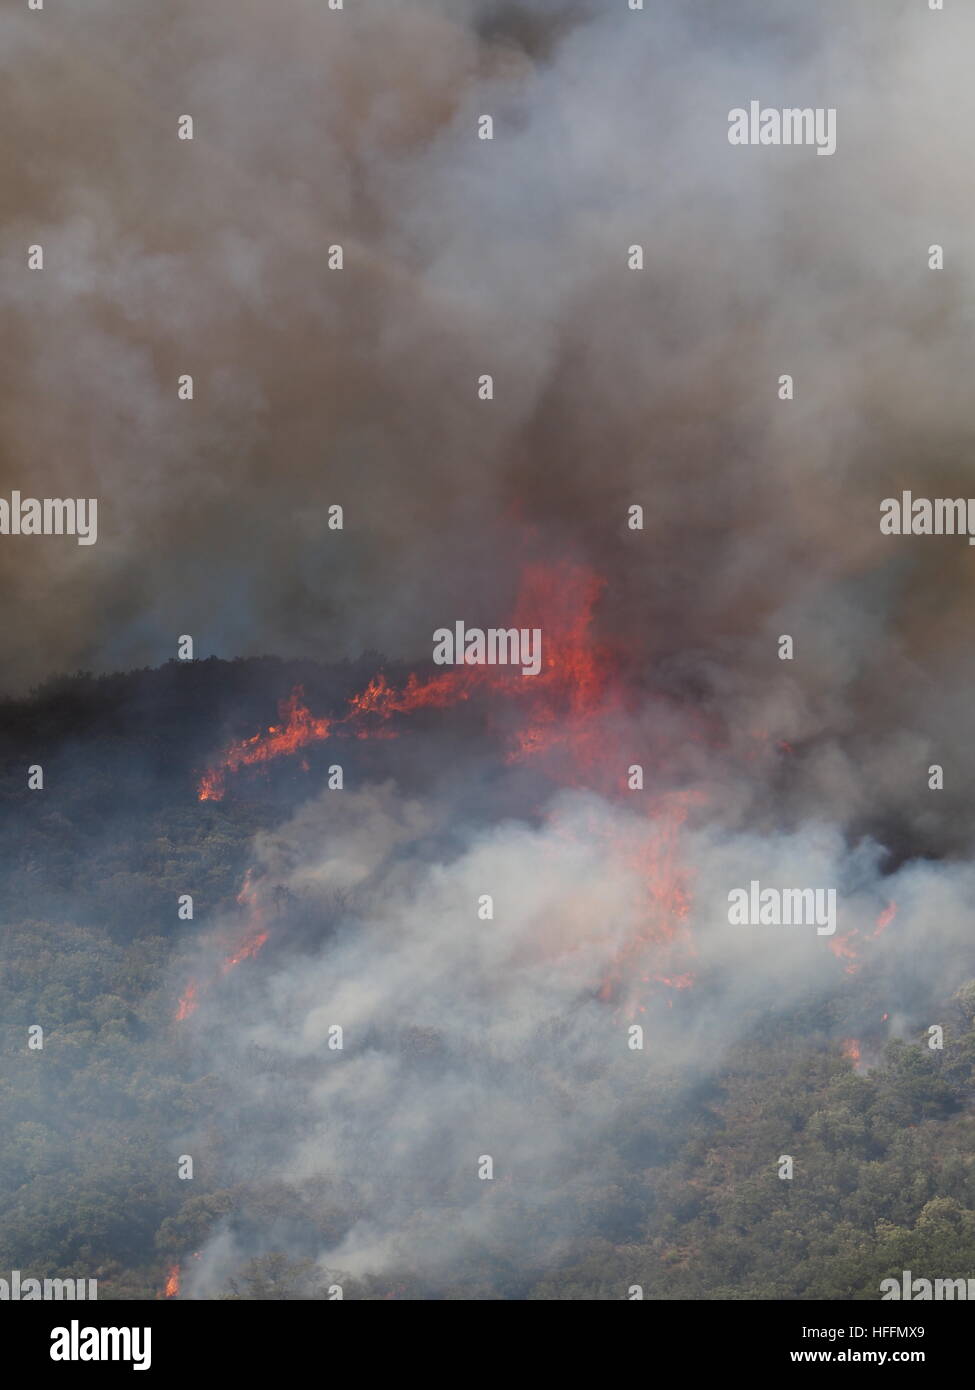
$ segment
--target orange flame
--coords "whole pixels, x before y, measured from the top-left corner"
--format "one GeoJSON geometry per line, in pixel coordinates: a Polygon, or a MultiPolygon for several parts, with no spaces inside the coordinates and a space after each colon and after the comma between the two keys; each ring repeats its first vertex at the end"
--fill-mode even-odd
{"type": "Polygon", "coordinates": [[[174,1264],[169,1270],[165,1285],[164,1297],[168,1298],[178,1297],[180,1291],[180,1268],[179,1264],[174,1264]]]}
{"type": "Polygon", "coordinates": [[[883,911],[879,915],[876,922],[875,928],[871,935],[875,938],[880,935],[895,917],[897,910],[897,905],[895,901],[891,901],[883,911]]]}
{"type": "Polygon", "coordinates": [[[685,990],[693,985],[695,977],[685,966],[697,954],[687,925],[691,901],[686,875],[679,861],[679,837],[692,805],[702,799],[699,793],[684,792],[665,798],[652,809],[653,827],[651,836],[636,848],[625,849],[613,843],[606,844],[606,855],[637,870],[644,889],[642,925],[617,954],[613,966],[600,986],[599,997],[605,1001],[616,999],[631,1018],[635,1010],[641,1012],[632,983],[627,985],[625,997],[621,999],[624,985],[636,979],[639,966],[649,947],[653,949],[655,964],[666,968],[640,977],[643,984],[658,983],[675,990],[685,990]]]}
{"type": "Polygon", "coordinates": [[[180,998],[175,1016],[176,1021],[183,1021],[193,1013],[198,1006],[197,987],[195,981],[190,981],[180,998]]]}
{"type": "Polygon", "coordinates": [[[853,1038],[847,1038],[842,1041],[842,1055],[852,1061],[855,1070],[859,1067],[861,1056],[861,1051],[860,1040],[853,1038]]]}
{"type": "Polygon", "coordinates": [[[860,969],[859,952],[853,943],[858,934],[855,928],[846,933],[830,937],[828,941],[829,949],[837,958],[849,962],[845,967],[845,973],[854,974],[860,969]]]}
{"type": "Polygon", "coordinates": [[[226,775],[242,767],[268,761],[293,752],[312,743],[328,737],[332,721],[326,718],[315,719],[301,702],[303,693],[299,686],[278,710],[284,725],[268,726],[266,734],[257,734],[227,748],[220,765],[203,775],[198,792],[198,800],[220,800],[224,794],[226,775]]]}
{"type": "MultiPolygon", "coordinates": [[[[201,778],[197,795],[202,802],[222,799],[229,776],[249,767],[263,765],[339,735],[365,739],[395,737],[394,716],[455,706],[483,691],[501,692],[513,713],[492,705],[488,716],[506,743],[505,761],[518,762],[560,754],[556,771],[563,782],[584,773],[597,791],[619,790],[620,768],[628,765],[627,747],[621,746],[618,757],[606,753],[623,699],[612,654],[597,644],[592,631],[595,607],[605,583],[585,565],[531,565],[524,568],[510,626],[542,630],[542,664],[538,676],[524,677],[516,666],[458,665],[425,677],[413,672],[401,687],[393,686],[381,671],[349,699],[343,715],[316,717],[308,709],[300,686],[280,706],[279,723],[229,746],[201,778]]],[[[699,794],[685,793],[652,804],[653,835],[638,851],[607,844],[606,855],[635,862],[645,887],[645,923],[621,952],[599,991],[601,999],[620,999],[623,980],[633,980],[646,948],[653,945],[658,973],[644,974],[641,980],[676,990],[689,989],[695,977],[688,967],[696,952],[687,927],[690,905],[689,885],[678,861],[678,839],[691,803],[699,794]]],[[[220,974],[257,955],[269,939],[249,871],[237,900],[252,912],[246,933],[221,963],[220,974]]],[[[829,948],[852,976],[859,970],[862,941],[879,937],[897,913],[893,901],[879,915],[872,933],[854,928],[828,940],[829,948]]],[[[198,1005],[198,986],[191,982],[180,1001],[177,1018],[186,1018],[198,1005]]],[[[782,739],[778,749],[791,754],[794,748],[782,739]]]]}
{"type": "MultiPolygon", "coordinates": [[[[493,706],[489,716],[507,746],[506,761],[518,762],[558,755],[557,775],[564,783],[583,771],[605,793],[619,791],[619,769],[629,763],[628,748],[621,744],[618,757],[607,757],[608,741],[623,702],[612,653],[597,644],[592,633],[595,606],[605,583],[585,565],[530,565],[524,569],[510,627],[542,630],[541,670],[528,678],[515,666],[459,665],[429,676],[411,674],[401,688],[393,687],[381,672],[349,700],[344,715],[316,718],[309,712],[299,687],[280,708],[280,723],[230,746],[200,780],[198,799],[212,802],[224,796],[228,776],[250,766],[263,764],[339,734],[360,738],[393,737],[392,716],[455,706],[482,691],[500,692],[511,705],[511,718],[493,706]]],[[[655,802],[649,812],[655,824],[650,841],[635,852],[608,843],[607,855],[632,860],[646,886],[645,924],[619,956],[599,996],[618,999],[624,979],[633,979],[636,964],[648,946],[667,950],[667,958],[656,962],[662,973],[643,977],[681,991],[693,983],[686,958],[695,954],[686,924],[691,904],[687,885],[677,862],[678,836],[694,797],[689,793],[655,802]]],[[[223,963],[224,972],[260,950],[269,937],[256,911],[249,935],[223,963]]],[[[253,887],[248,873],[237,901],[253,904],[253,887]]]]}
{"type": "Polygon", "coordinates": [[[255,936],[241,945],[238,950],[223,961],[221,967],[221,972],[225,974],[246,959],[252,958],[256,956],[269,938],[269,934],[266,930],[262,930],[255,936]]]}
{"type": "Polygon", "coordinates": [[[524,572],[511,627],[542,629],[542,666],[537,676],[525,677],[517,667],[481,665],[458,666],[424,679],[412,673],[401,690],[390,685],[382,672],[372,678],[363,691],[350,697],[346,714],[336,718],[311,716],[299,686],[279,708],[280,723],[228,747],[216,765],[202,775],[197,794],[199,801],[218,801],[225,795],[227,776],[245,767],[266,763],[343,732],[362,738],[390,736],[390,731],[376,726],[376,721],[387,721],[395,714],[409,714],[421,709],[449,707],[469,699],[478,689],[493,689],[530,703],[528,720],[510,739],[509,761],[524,759],[554,746],[565,746],[579,759],[593,764],[602,750],[598,732],[587,718],[607,697],[611,666],[606,652],[596,649],[590,634],[594,606],[604,584],[589,568],[573,565],[547,566],[531,565],[524,572]]]}
{"type": "MultiPolygon", "coordinates": [[[[223,958],[219,968],[219,975],[225,975],[246,959],[251,959],[257,955],[269,939],[269,931],[265,928],[263,912],[252,876],[252,871],[248,869],[236,898],[239,905],[248,909],[250,919],[247,923],[243,934],[231,952],[223,958]]],[[[194,1013],[200,1002],[200,987],[197,981],[190,981],[181,996],[175,1013],[175,1022],[181,1022],[194,1013]]]]}
{"type": "MultiPolygon", "coordinates": [[[[849,974],[856,974],[861,965],[859,947],[855,943],[860,936],[859,928],[854,928],[843,934],[834,936],[828,941],[829,948],[837,958],[847,961],[845,972],[849,974]]],[[[874,928],[865,939],[872,940],[880,936],[896,915],[897,905],[895,901],[890,901],[877,917],[874,928]]]]}

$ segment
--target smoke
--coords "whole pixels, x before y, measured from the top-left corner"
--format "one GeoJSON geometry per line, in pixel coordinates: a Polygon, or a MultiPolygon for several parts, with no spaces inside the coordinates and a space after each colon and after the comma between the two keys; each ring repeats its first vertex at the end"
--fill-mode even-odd
{"type": "MultiPolygon", "coordinates": [[[[317,0],[179,0],[144,14],[116,0],[65,0],[0,18],[3,124],[19,131],[0,194],[4,242],[0,491],[99,497],[99,542],[0,537],[7,685],[18,689],[54,670],[159,664],[189,632],[199,654],[428,659],[433,630],[446,622],[505,622],[526,559],[584,560],[606,578],[596,629],[624,669],[631,709],[616,731],[633,762],[653,747],[651,812],[599,794],[546,789],[502,815],[487,750],[476,749],[462,786],[446,772],[413,803],[409,785],[320,794],[253,848],[264,889],[292,895],[237,1010],[212,999],[192,1025],[234,1076],[254,1134],[238,1133],[229,1166],[317,1193],[347,1214],[312,1253],[352,1277],[412,1266],[436,1276],[479,1259],[543,1267],[585,1236],[613,1229],[611,1144],[656,1086],[676,1103],[764,1013],[835,996],[845,963],[856,963],[905,1030],[921,1006],[958,982],[972,825],[971,552],[962,538],[884,538],[877,525],[884,496],[967,496],[973,421],[968,371],[971,197],[960,136],[975,115],[968,63],[974,16],[890,2],[881,17],[847,1],[658,5],[350,0],[336,13],[317,0]],[[729,927],[726,893],[752,880],[840,888],[842,955],[808,929],[729,927]],[[727,111],[755,99],[765,105],[837,108],[837,152],[729,146],[727,111]],[[644,1051],[627,1048],[626,1022],[643,1007],[644,1051]],[[26,271],[26,247],[44,244],[44,272],[26,271]],[[875,938],[876,917],[896,898],[897,918],[875,938]],[[928,270],[930,244],[945,245],[946,270],[928,270]],[[180,374],[194,375],[194,401],[176,398],[180,374]],[[476,139],[481,114],[494,116],[494,141],[476,139]],[[927,789],[932,763],[946,768],[944,791],[927,789]],[[182,114],[194,116],[194,141],[176,140],[182,114]],[[778,660],[780,635],[794,637],[795,661],[778,660]],[[479,895],[494,896],[494,920],[477,918],[479,895]],[[477,399],[481,374],[494,376],[494,400],[477,399]],[[483,1154],[496,1158],[494,1181],[476,1175],[483,1154]],[[645,269],[626,267],[631,245],[644,246],[645,269]],[[631,505],[644,507],[644,530],[626,528],[631,505]],[[344,269],[328,270],[330,245],[344,246],[344,269]],[[685,822],[673,798],[700,792],[685,822]],[[793,402],[777,396],[782,373],[797,384],[793,402]]],[[[207,1297],[248,1245],[222,1229],[188,1277],[188,1291],[207,1297]]]]}
{"type": "Polygon", "coordinates": [[[676,931],[669,906],[646,897],[659,874],[663,810],[651,818],[586,793],[558,793],[534,823],[510,820],[451,839],[459,809],[446,794],[411,803],[391,784],[351,793],[325,792],[255,845],[257,882],[285,889],[307,924],[228,1007],[216,1001],[207,1007],[201,1035],[222,1076],[231,1076],[242,1124],[231,1148],[228,1176],[304,1193],[315,1210],[341,1208],[344,1218],[319,1247],[275,1229],[242,1235],[222,1226],[192,1268],[188,1296],[214,1296],[245,1257],[266,1248],[313,1252],[330,1279],[421,1276],[427,1289],[471,1285],[499,1262],[527,1280],[549,1270],[581,1240],[607,1236],[633,1216],[613,1211],[626,1155],[648,1106],[664,1115],[718,1068],[731,1045],[755,1030],[769,1032],[794,1009],[836,1007],[848,959],[871,976],[865,989],[848,989],[835,1023],[836,1039],[872,1015],[873,1033],[895,998],[914,1017],[958,985],[958,963],[970,957],[966,912],[975,881],[971,865],[942,868],[913,864],[882,880],[876,844],[848,848],[837,829],[817,824],[771,840],[732,832],[712,822],[688,828],[680,849],[694,879],[686,931],[676,931]],[[740,882],[744,867],[765,883],[838,884],[836,941],[807,926],[728,926],[728,888],[740,882]],[[695,983],[686,993],[660,971],[692,966],[695,983]],[[621,991],[609,1002],[599,985],[626,963],[621,991]],[[878,934],[876,920],[891,894],[897,901],[896,918],[878,934]],[[477,912],[484,892],[494,900],[489,920],[477,912]],[[634,1020],[642,1031],[639,1050],[631,1044],[634,1020]]]}
{"type": "Polygon", "coordinates": [[[69,542],[6,538],[1,552],[9,595],[8,684],[24,683],[56,669],[159,663],[189,631],[203,654],[355,655],[364,645],[410,659],[425,653],[442,609],[444,574],[457,611],[503,610],[520,519],[613,573],[607,618],[656,665],[690,650],[752,670],[751,643],[789,616],[817,643],[809,678],[825,688],[871,667],[964,629],[967,555],[961,547],[887,548],[876,527],[879,498],[925,474],[964,492],[970,408],[965,366],[967,251],[949,236],[968,208],[965,181],[945,178],[972,103],[963,57],[970,15],[932,16],[909,4],[887,6],[882,23],[829,3],[811,17],[804,5],[716,7],[445,4],[359,0],[337,13],[316,2],[175,4],[151,13],[66,0],[54,13],[4,15],[5,126],[19,131],[0,205],[5,228],[3,486],[39,495],[100,495],[102,537],[88,555],[69,542]],[[755,96],[763,102],[837,106],[841,144],[830,160],[805,151],[732,149],[726,140],[728,108],[755,96]],[[939,238],[949,244],[949,270],[928,272],[926,247],[939,238]],[[643,503],[648,527],[637,539],[625,531],[625,507],[643,503]],[[777,376],[793,374],[798,398],[786,408],[776,397],[777,376]],[[44,272],[26,271],[26,246],[44,245],[44,272]],[[647,269],[628,271],[626,249],[643,243],[647,269]],[[494,114],[495,140],[476,140],[480,113],[494,114]],[[494,402],[476,399],[481,372],[495,376],[494,402]],[[177,377],[194,375],[195,400],[177,400],[177,377]],[[344,245],[345,270],[326,269],[330,244],[344,245]],[[326,527],[330,504],[346,508],[342,534],[326,527]],[[176,139],[182,113],[195,118],[194,141],[176,139]]]}

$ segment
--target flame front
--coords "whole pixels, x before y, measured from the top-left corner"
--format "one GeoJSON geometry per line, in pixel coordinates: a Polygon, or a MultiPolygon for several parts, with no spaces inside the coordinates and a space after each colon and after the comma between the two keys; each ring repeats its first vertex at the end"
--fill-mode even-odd
{"type": "Polygon", "coordinates": [[[596,648],[591,633],[594,607],[604,584],[588,567],[567,564],[555,566],[532,565],[525,569],[511,627],[542,630],[542,664],[538,675],[525,677],[517,666],[460,665],[426,678],[412,673],[401,690],[391,686],[381,672],[361,692],[351,696],[344,716],[315,718],[304,702],[303,688],[297,687],[279,709],[280,723],[226,748],[219,761],[202,775],[197,792],[199,801],[218,801],[224,796],[228,776],[247,767],[264,764],[340,734],[363,738],[392,736],[385,724],[395,715],[407,715],[423,709],[448,708],[469,699],[478,690],[494,690],[528,706],[525,722],[509,736],[508,761],[520,761],[555,747],[565,747],[578,761],[593,765],[604,748],[594,713],[614,702],[610,687],[612,668],[607,653],[596,648]]]}
{"type": "Polygon", "coordinates": [[[224,793],[227,774],[243,767],[258,764],[295,752],[312,743],[328,738],[332,722],[326,718],[315,719],[302,703],[302,690],[298,687],[280,709],[282,724],[268,727],[266,733],[260,733],[228,747],[220,764],[203,775],[198,791],[200,801],[221,799],[224,793]]]}
{"type": "MultiPolygon", "coordinates": [[[[344,714],[314,717],[299,686],[281,706],[279,723],[231,745],[201,779],[197,795],[202,802],[222,799],[229,776],[341,735],[364,739],[397,737],[394,716],[408,716],[421,710],[448,709],[487,691],[500,697],[486,705],[486,722],[501,738],[507,763],[543,760],[546,771],[563,784],[585,787],[618,798],[631,751],[625,733],[623,685],[613,653],[598,644],[593,634],[594,610],[605,583],[587,566],[566,563],[550,566],[532,563],[523,572],[510,626],[543,632],[539,674],[525,677],[518,666],[457,665],[430,675],[410,674],[403,686],[393,686],[381,671],[348,700],[344,714]]],[[[686,791],[639,801],[653,827],[638,848],[606,844],[607,859],[637,872],[645,888],[642,925],[623,948],[598,989],[599,996],[633,1012],[645,1012],[634,993],[634,982],[680,991],[693,985],[696,949],[688,927],[691,901],[687,875],[679,861],[679,835],[692,806],[705,800],[700,792],[686,791]],[[652,948],[654,969],[646,967],[647,948],[652,948]]],[[[247,929],[222,961],[221,975],[258,954],[269,938],[249,871],[237,901],[250,909],[247,929]]],[[[828,946],[850,975],[859,971],[861,941],[879,936],[894,918],[897,904],[889,903],[879,915],[874,930],[862,936],[857,927],[829,939],[828,946]]],[[[197,1007],[199,987],[193,982],[181,998],[176,1018],[186,1018],[197,1007]]]]}
{"type": "Polygon", "coordinates": [[[170,1267],[165,1284],[164,1296],[167,1298],[173,1298],[178,1296],[180,1292],[180,1287],[181,1277],[179,1264],[175,1264],[170,1267]]]}
{"type": "MultiPolygon", "coordinates": [[[[213,802],[224,796],[228,777],[247,767],[262,765],[334,736],[369,738],[397,736],[392,717],[455,706],[482,692],[497,694],[503,702],[490,704],[486,718],[505,744],[505,760],[511,763],[542,760],[562,784],[585,784],[610,796],[622,792],[619,769],[628,765],[627,749],[616,732],[624,705],[615,659],[593,636],[594,609],[605,584],[591,568],[577,564],[529,565],[524,569],[509,627],[543,632],[539,673],[526,677],[518,666],[457,665],[425,677],[413,672],[401,687],[391,685],[382,671],[349,700],[344,715],[313,717],[298,687],[280,708],[280,723],[230,746],[199,782],[198,799],[213,802]]],[[[659,971],[641,978],[677,991],[688,988],[694,980],[686,965],[695,952],[686,925],[691,900],[678,861],[678,835],[693,798],[687,795],[651,800],[648,813],[654,825],[648,843],[635,852],[607,843],[606,854],[637,873],[645,885],[645,925],[621,953],[598,993],[633,1010],[634,998],[622,999],[624,982],[633,977],[637,961],[649,944],[657,948],[659,971]]],[[[258,952],[268,939],[249,873],[237,901],[252,908],[249,931],[223,963],[222,974],[258,952]]],[[[185,1017],[196,1005],[196,985],[182,1000],[177,1017],[185,1017]]]]}

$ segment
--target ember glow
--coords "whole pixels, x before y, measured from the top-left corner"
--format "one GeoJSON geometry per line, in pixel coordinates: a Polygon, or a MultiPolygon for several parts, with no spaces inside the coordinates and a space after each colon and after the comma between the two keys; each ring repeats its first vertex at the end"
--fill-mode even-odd
{"type": "Polygon", "coordinates": [[[880,914],[877,919],[874,930],[871,934],[874,938],[878,937],[895,918],[897,910],[897,906],[896,902],[891,902],[880,914]]]}

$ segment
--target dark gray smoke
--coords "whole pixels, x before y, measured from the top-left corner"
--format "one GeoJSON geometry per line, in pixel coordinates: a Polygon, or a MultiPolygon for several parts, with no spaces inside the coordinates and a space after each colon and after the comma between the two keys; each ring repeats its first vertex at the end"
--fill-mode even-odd
{"type": "Polygon", "coordinates": [[[875,526],[880,497],[923,478],[964,493],[970,416],[963,303],[965,181],[946,177],[972,102],[963,57],[969,17],[893,3],[880,20],[843,5],[718,6],[422,3],[358,0],[338,14],[316,0],[151,8],[66,1],[41,13],[7,10],[3,18],[4,128],[19,130],[5,177],[4,488],[102,497],[101,540],[87,551],[69,542],[4,539],[10,683],[61,668],[158,662],[186,630],[204,653],[427,653],[447,574],[455,607],[504,604],[518,516],[612,571],[616,586],[605,618],[656,661],[679,650],[751,670],[766,630],[806,615],[811,672],[823,686],[948,645],[967,592],[964,548],[887,545],[875,526]],[[729,147],[726,112],[750,100],[837,106],[838,153],[729,147]],[[631,501],[647,507],[647,530],[637,539],[622,528],[631,501]],[[927,271],[927,245],[946,243],[946,272],[927,271]],[[45,271],[26,271],[26,245],[44,244],[45,271]],[[795,375],[797,401],[777,401],[777,376],[795,375]],[[479,373],[496,376],[495,402],[476,400],[479,373]],[[346,507],[345,533],[326,529],[328,504],[346,507]],[[480,113],[494,113],[495,141],[475,139],[480,113]],[[180,373],[195,375],[196,400],[176,400],[180,373]],[[643,273],[625,268],[631,243],[647,248],[643,273]],[[327,246],[344,244],[345,270],[327,271],[327,246]],[[182,113],[194,115],[194,142],[175,138],[182,113]]]}

